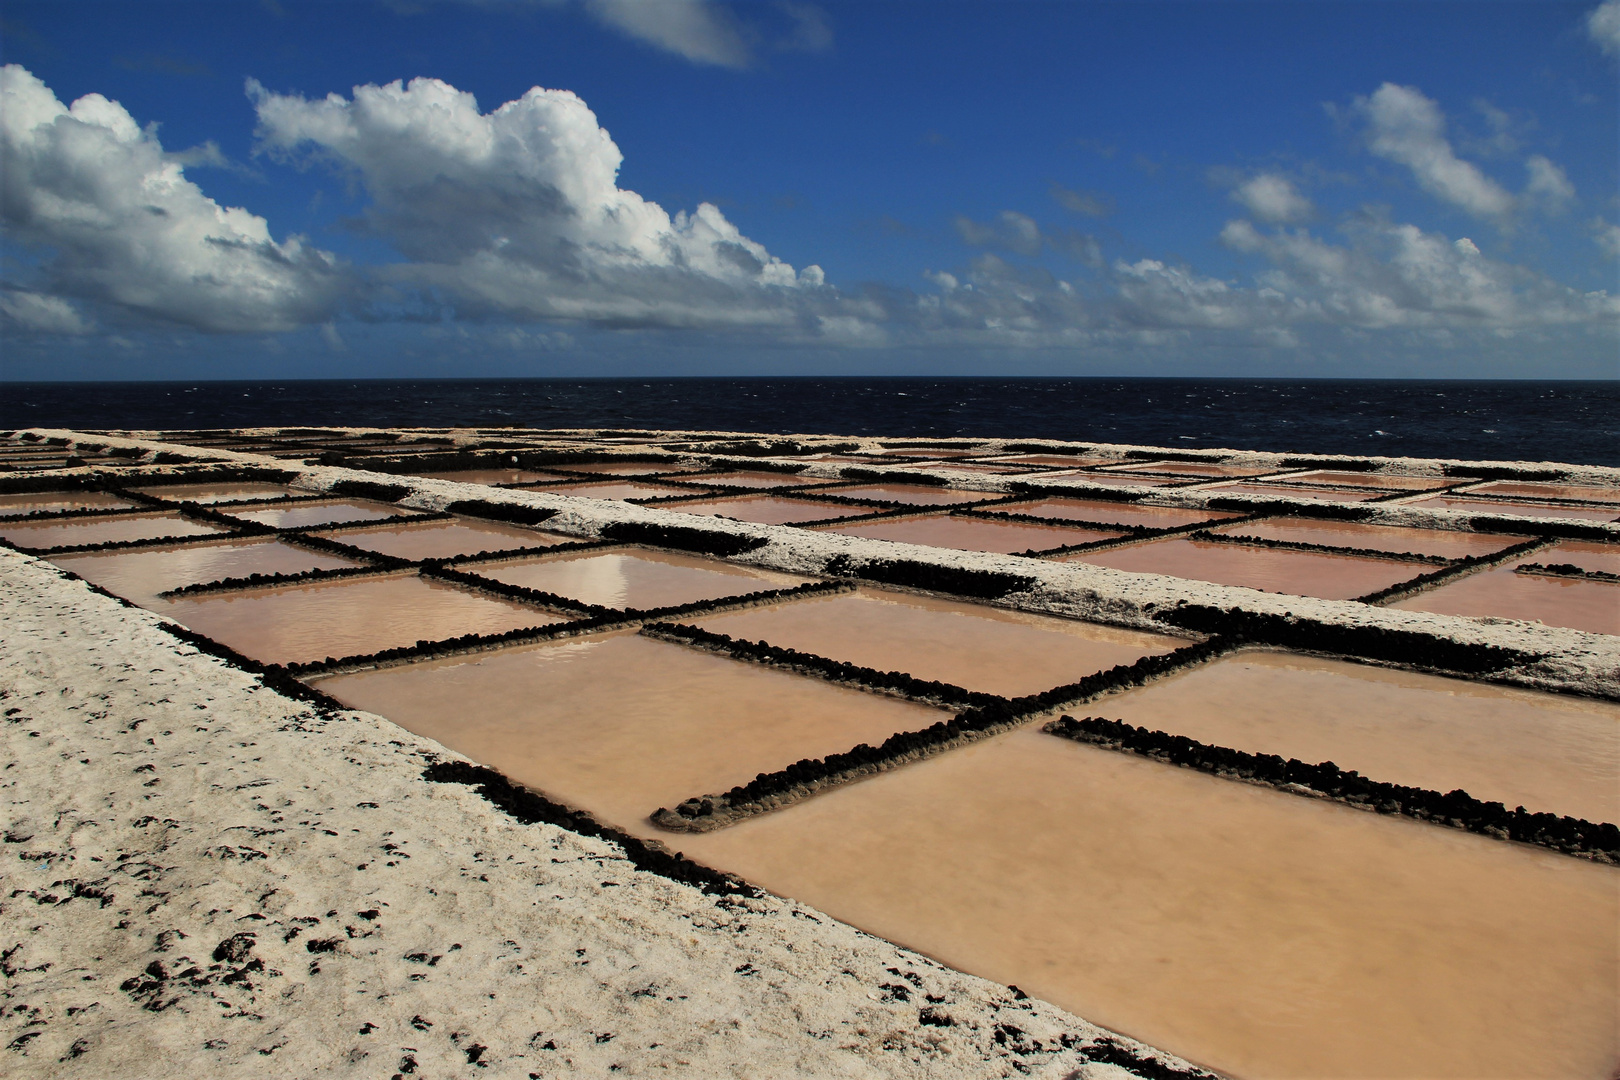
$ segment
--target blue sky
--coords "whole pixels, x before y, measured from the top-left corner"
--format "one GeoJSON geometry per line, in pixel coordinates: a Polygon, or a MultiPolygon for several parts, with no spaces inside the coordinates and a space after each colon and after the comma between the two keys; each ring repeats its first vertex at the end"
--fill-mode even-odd
{"type": "Polygon", "coordinates": [[[4,185],[0,310],[4,379],[717,374],[998,374],[1610,378],[1620,375],[1620,3],[1472,2],[801,2],[793,0],[378,0],[70,3],[2,0],[4,185]]]}

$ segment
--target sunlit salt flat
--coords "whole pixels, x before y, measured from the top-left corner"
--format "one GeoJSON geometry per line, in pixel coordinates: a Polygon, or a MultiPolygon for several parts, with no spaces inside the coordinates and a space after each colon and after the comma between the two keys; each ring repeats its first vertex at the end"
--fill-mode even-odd
{"type": "Polygon", "coordinates": [[[590,604],[619,608],[630,607],[647,610],[800,585],[809,579],[720,561],[653,550],[631,550],[603,552],[585,552],[471,567],[478,574],[507,584],[540,590],[590,604]]]}
{"type": "Polygon", "coordinates": [[[352,567],[360,564],[342,557],[305,550],[274,538],[227,540],[162,547],[56,556],[51,561],[140,606],[166,608],[167,604],[157,594],[179,587],[253,575],[286,574],[352,567]]]}

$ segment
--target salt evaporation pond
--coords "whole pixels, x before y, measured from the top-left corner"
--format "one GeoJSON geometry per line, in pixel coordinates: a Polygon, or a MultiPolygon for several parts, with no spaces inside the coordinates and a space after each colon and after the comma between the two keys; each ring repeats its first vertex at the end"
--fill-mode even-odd
{"type": "Polygon", "coordinates": [[[140,606],[166,610],[170,603],[159,598],[160,593],[181,587],[252,575],[288,574],[353,567],[361,564],[339,556],[305,550],[277,539],[258,538],[194,543],[176,546],[53,556],[52,561],[99,586],[140,606]]]}
{"type": "Polygon", "coordinates": [[[977,691],[1017,697],[1072,683],[1094,672],[1176,648],[1185,643],[1172,637],[899,592],[863,588],[857,592],[691,620],[699,627],[740,639],[755,640],[885,671],[901,671],[921,679],[950,683],[977,691]]]}
{"type": "Polygon", "coordinates": [[[257,482],[213,483],[168,485],[132,489],[141,493],[168,500],[193,502],[208,505],[311,494],[307,492],[300,492],[279,484],[257,482]]]}
{"type": "Polygon", "coordinates": [[[950,715],[939,710],[807,679],[626,632],[334,677],[318,682],[320,688],[352,707],[375,712],[560,800],[634,833],[670,839],[646,819],[651,812],[697,794],[726,789],[797,760],[842,751],[860,742],[877,744],[895,732],[926,727],[950,715]]]}
{"type": "Polygon", "coordinates": [[[464,520],[426,522],[329,533],[330,538],[361,549],[406,560],[445,559],[470,556],[480,553],[533,547],[541,548],[567,542],[573,538],[500,523],[464,520]]]}
{"type": "Polygon", "coordinates": [[[870,522],[828,526],[820,531],[864,538],[973,551],[985,551],[1011,554],[1032,550],[1041,550],[1118,538],[1124,533],[1076,526],[1066,527],[980,518],[942,516],[884,519],[870,522]]]}
{"type": "Polygon", "coordinates": [[[1470,498],[1465,495],[1441,495],[1416,499],[1403,504],[1415,507],[1459,511],[1482,515],[1515,515],[1536,518],[1564,518],[1607,522],[1620,520],[1620,507],[1587,506],[1509,501],[1505,499],[1470,498]]]}
{"type": "Polygon", "coordinates": [[[709,559],[651,550],[630,551],[586,552],[472,567],[477,574],[506,584],[539,590],[590,604],[616,608],[630,607],[644,610],[681,605],[773,589],[791,588],[809,579],[709,559]]]}
{"type": "Polygon", "coordinates": [[[860,499],[916,505],[942,505],[973,502],[1002,497],[1001,493],[969,491],[947,488],[937,488],[918,485],[875,483],[831,488],[826,492],[846,498],[860,499]]]}
{"type": "Polygon", "coordinates": [[[677,842],[687,854],[949,964],[1001,982],[1231,1075],[1260,1080],[1309,1077],[1606,1078],[1620,1053],[1613,1008],[1620,967],[1620,897],[1614,869],[1531,848],[1247,785],[1023,729],[819,795],[796,806],[677,842]]]}
{"type": "Polygon", "coordinates": [[[1236,515],[1228,513],[1103,500],[1092,500],[1064,497],[1054,497],[1025,502],[999,504],[990,509],[996,511],[1042,517],[1138,526],[1149,528],[1177,528],[1193,524],[1227,521],[1236,515]]]}
{"type": "Polygon", "coordinates": [[[411,575],[182,598],[173,602],[163,613],[254,659],[269,663],[294,663],[363,654],[473,633],[488,634],[567,621],[568,617],[411,575]]]}
{"type": "Polygon", "coordinates": [[[1408,562],[1172,537],[1119,548],[1057,557],[1064,561],[1079,561],[1125,571],[1158,574],[1275,592],[1332,599],[1350,599],[1378,591],[1420,575],[1428,569],[1408,562]]]}
{"type": "Polygon", "coordinates": [[[73,492],[16,493],[0,495],[0,515],[42,513],[86,509],[108,510],[113,509],[132,509],[135,504],[106,492],[98,491],[73,492]]]}
{"type": "Polygon", "coordinates": [[[723,517],[763,524],[788,524],[863,516],[873,513],[878,508],[821,501],[782,498],[766,495],[747,495],[728,498],[706,499],[667,505],[663,509],[686,514],[723,517]]]}
{"type": "Polygon", "coordinates": [[[1445,792],[1460,788],[1478,799],[1600,822],[1620,822],[1620,704],[1520,690],[1360,664],[1257,650],[1217,661],[1079,708],[1085,712],[1226,747],[1315,763],[1327,761],[1381,781],[1445,792]]]}
{"type": "Polygon", "coordinates": [[[1434,556],[1455,559],[1491,554],[1523,541],[1526,537],[1497,534],[1370,524],[1307,518],[1278,517],[1217,528],[1211,531],[1232,535],[1295,543],[1302,543],[1434,556]]]}
{"type": "Polygon", "coordinates": [[[0,523],[0,536],[17,547],[42,548],[151,540],[170,537],[200,536],[224,532],[223,527],[186,519],[172,512],[97,518],[87,518],[41,523],[0,523]]]}
{"type": "Polygon", "coordinates": [[[386,503],[341,500],[301,503],[252,509],[230,510],[231,516],[275,528],[302,528],[380,519],[415,513],[386,503]]]}
{"type": "Polygon", "coordinates": [[[1620,635],[1620,583],[1606,581],[1515,572],[1515,567],[1528,563],[1550,564],[1592,562],[1590,569],[1599,569],[1603,563],[1614,564],[1600,552],[1613,546],[1569,543],[1543,549],[1524,558],[1454,580],[1390,605],[1397,609],[1480,618],[1517,619],[1605,634],[1620,635]]]}

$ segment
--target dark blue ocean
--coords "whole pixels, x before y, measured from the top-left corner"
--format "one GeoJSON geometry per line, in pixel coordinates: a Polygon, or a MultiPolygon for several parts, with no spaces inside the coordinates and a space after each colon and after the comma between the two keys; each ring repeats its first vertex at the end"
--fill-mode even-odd
{"type": "Polygon", "coordinates": [[[805,378],[588,379],[0,384],[0,427],[193,428],[279,425],[608,427],[938,437],[969,436],[1103,441],[1194,448],[1222,447],[1300,453],[1403,455],[1620,465],[1620,382],[1319,381],[1079,378],[805,378]]]}

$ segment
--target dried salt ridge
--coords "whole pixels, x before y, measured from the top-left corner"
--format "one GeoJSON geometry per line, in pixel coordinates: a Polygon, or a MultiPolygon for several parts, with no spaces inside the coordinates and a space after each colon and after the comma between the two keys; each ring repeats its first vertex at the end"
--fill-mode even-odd
{"type": "Polygon", "coordinates": [[[619,844],[509,817],[466,785],[423,780],[431,763],[464,760],[371,714],[311,707],[165,632],[163,619],[115,600],[31,557],[0,551],[0,616],[7,628],[2,660],[6,892],[0,899],[1,1040],[11,1076],[344,1075],[508,1076],[657,1071],[679,1075],[1174,1077],[1210,1075],[1001,986],[961,974],[847,927],[804,905],[767,896],[715,896],[630,866],[619,844]]]}

